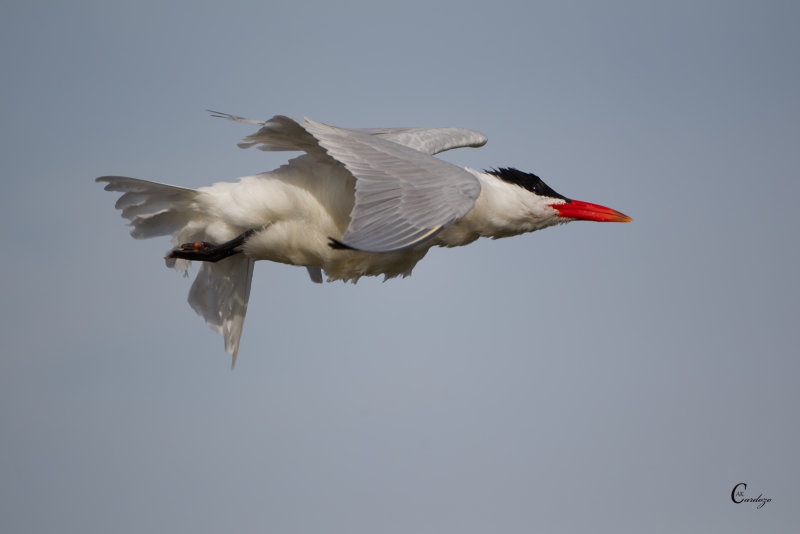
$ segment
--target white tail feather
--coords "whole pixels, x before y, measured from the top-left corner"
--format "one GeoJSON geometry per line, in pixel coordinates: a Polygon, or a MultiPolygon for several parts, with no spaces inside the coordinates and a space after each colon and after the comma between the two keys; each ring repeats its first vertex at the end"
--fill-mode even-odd
{"type": "Polygon", "coordinates": [[[123,193],[114,205],[122,211],[122,216],[130,221],[132,227],[131,234],[134,238],[141,239],[163,235],[172,235],[176,239],[185,237],[183,233],[191,221],[198,216],[196,199],[199,193],[194,190],[131,178],[115,176],[104,176],[96,179],[97,182],[106,182],[105,190],[123,193]]]}
{"type": "MultiPolygon", "coordinates": [[[[208,239],[207,228],[216,221],[209,218],[208,211],[203,209],[200,201],[202,193],[195,190],[131,178],[115,176],[103,176],[95,181],[106,183],[105,190],[123,193],[115,205],[132,226],[131,234],[134,238],[141,239],[171,234],[173,245],[208,239]]],[[[215,263],[203,263],[190,290],[189,303],[194,310],[204,318],[209,327],[223,335],[226,350],[232,357],[232,365],[235,364],[250,292],[254,261],[241,255],[235,255],[215,263]]],[[[190,262],[182,259],[166,259],[167,266],[186,273],[190,262]]]]}

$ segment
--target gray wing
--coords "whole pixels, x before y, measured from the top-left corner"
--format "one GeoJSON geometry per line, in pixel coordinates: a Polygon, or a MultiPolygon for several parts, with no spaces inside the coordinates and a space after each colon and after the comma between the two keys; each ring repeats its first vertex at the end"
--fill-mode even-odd
{"type": "Polygon", "coordinates": [[[383,138],[419,151],[431,155],[455,148],[468,147],[480,147],[486,144],[488,139],[484,134],[472,130],[461,128],[448,127],[444,128],[396,128],[374,129],[361,129],[355,130],[366,134],[378,136],[383,138]]]}
{"type": "MultiPolygon", "coordinates": [[[[355,178],[355,203],[350,215],[350,222],[341,242],[347,247],[368,252],[393,252],[418,245],[465,215],[473,206],[480,192],[480,183],[472,174],[462,168],[432,157],[427,151],[439,151],[456,146],[459,138],[476,143],[486,139],[480,134],[457,128],[429,129],[352,130],[327,125],[306,119],[301,123],[281,115],[261,123],[260,131],[244,139],[240,147],[258,146],[263,150],[300,150],[313,154],[326,154],[343,165],[355,178]],[[421,151],[395,141],[393,137],[428,149],[421,151]]],[[[244,122],[249,120],[222,114],[215,115],[244,122]]]]}
{"type": "Polygon", "coordinates": [[[414,246],[432,237],[442,229],[463,217],[472,207],[480,192],[480,184],[472,174],[461,168],[405,146],[366,133],[334,127],[306,119],[303,124],[306,130],[314,136],[329,155],[344,165],[356,178],[355,204],[351,213],[349,226],[342,240],[348,247],[371,252],[391,252],[414,246]]]}
{"type": "Polygon", "coordinates": [[[251,124],[262,126],[257,132],[245,138],[237,145],[241,148],[248,148],[258,145],[259,150],[268,151],[302,151],[310,153],[318,153],[322,151],[316,139],[304,129],[302,125],[293,119],[285,116],[277,115],[266,121],[259,121],[213,111],[211,116],[251,124]]]}
{"type": "MultiPolygon", "coordinates": [[[[432,155],[451,149],[466,147],[481,147],[487,143],[488,138],[483,133],[463,128],[446,127],[442,128],[375,128],[351,129],[351,131],[377,136],[427,154],[432,155]]],[[[262,130],[255,134],[247,137],[239,146],[245,148],[258,144],[260,149],[269,151],[286,150],[306,150],[294,144],[295,148],[289,148],[285,140],[287,136],[293,138],[295,143],[308,144],[309,139],[301,134],[302,126],[292,119],[284,116],[276,116],[268,121],[260,121],[209,110],[213,117],[262,126],[262,130]]]]}

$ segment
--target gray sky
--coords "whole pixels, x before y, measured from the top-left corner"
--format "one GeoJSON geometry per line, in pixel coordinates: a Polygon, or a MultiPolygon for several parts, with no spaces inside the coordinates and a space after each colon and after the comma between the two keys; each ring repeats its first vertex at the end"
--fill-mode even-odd
{"type": "Polygon", "coordinates": [[[325,532],[329,533],[642,532],[785,532],[800,524],[798,354],[800,307],[797,204],[800,133],[799,9],[794,2],[399,2],[251,2],[75,2],[5,2],[0,9],[2,296],[0,379],[0,529],[4,532],[325,532]],[[263,119],[278,113],[346,126],[464,126],[489,135],[486,148],[448,152],[445,159],[477,168],[512,166],[538,174],[559,193],[609,206],[634,217],[629,225],[578,223],[515,238],[431,251],[408,279],[313,285],[302,268],[258,263],[237,368],[231,373],[222,342],[185,303],[190,283],[162,266],[168,239],[134,241],[94,176],[120,174],[192,187],[272,169],[287,157],[235,147],[253,128],[207,117],[208,108],[263,119]],[[746,481],[748,496],[774,499],[763,508],[731,502],[731,489],[746,481]]]}

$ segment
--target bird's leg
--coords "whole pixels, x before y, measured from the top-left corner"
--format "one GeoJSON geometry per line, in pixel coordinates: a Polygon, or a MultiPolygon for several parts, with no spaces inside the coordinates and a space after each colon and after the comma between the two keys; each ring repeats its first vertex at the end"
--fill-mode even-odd
{"type": "Polygon", "coordinates": [[[195,242],[185,243],[174,249],[166,256],[166,259],[181,259],[199,261],[216,262],[241,252],[239,248],[249,236],[255,232],[255,229],[251,229],[231,240],[218,245],[207,242],[195,242]]]}

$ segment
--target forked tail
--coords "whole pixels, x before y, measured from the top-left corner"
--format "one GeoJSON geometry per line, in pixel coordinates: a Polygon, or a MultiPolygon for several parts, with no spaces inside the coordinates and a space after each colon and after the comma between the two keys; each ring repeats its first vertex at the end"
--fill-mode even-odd
{"type": "MultiPolygon", "coordinates": [[[[95,181],[106,183],[105,190],[123,193],[114,205],[130,223],[132,237],[141,239],[171,234],[173,245],[208,239],[207,230],[213,221],[202,204],[202,193],[194,190],[131,178],[115,176],[102,176],[95,181]]],[[[188,300],[191,307],[204,318],[209,327],[223,335],[226,350],[232,357],[232,365],[235,364],[250,292],[254,261],[241,254],[235,254],[214,263],[203,262],[191,287],[188,300]]],[[[186,274],[190,261],[173,257],[166,260],[167,265],[186,274]]]]}

